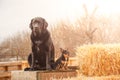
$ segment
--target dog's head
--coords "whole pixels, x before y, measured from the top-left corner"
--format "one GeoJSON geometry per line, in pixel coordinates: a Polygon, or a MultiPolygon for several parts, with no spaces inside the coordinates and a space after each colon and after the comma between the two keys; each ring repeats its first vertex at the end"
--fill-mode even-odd
{"type": "Polygon", "coordinates": [[[62,54],[63,57],[65,58],[69,58],[69,51],[64,49],[60,48],[60,50],[62,54]]]}
{"type": "Polygon", "coordinates": [[[36,17],[32,19],[30,23],[30,26],[29,26],[35,35],[36,34],[40,34],[45,31],[48,25],[48,24],[44,18],[40,17],[36,17]]]}

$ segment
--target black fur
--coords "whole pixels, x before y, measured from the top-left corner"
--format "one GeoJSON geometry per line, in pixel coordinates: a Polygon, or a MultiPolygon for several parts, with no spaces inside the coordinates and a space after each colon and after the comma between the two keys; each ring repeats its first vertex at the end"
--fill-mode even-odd
{"type": "Polygon", "coordinates": [[[30,27],[32,31],[31,36],[32,48],[32,52],[28,57],[28,62],[31,68],[29,69],[34,70],[42,70],[53,69],[54,59],[55,54],[54,53],[54,47],[49,31],[47,29],[48,24],[46,23],[48,22],[44,21],[46,20],[40,17],[35,17],[37,18],[34,18],[31,20],[30,27]],[[41,29],[36,31],[35,32],[33,25],[36,21],[38,23],[43,26],[41,26],[36,29],[41,29]]]}

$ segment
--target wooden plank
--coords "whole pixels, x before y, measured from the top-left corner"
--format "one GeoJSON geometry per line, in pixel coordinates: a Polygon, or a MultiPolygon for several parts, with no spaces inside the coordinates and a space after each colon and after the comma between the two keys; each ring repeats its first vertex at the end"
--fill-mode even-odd
{"type": "Polygon", "coordinates": [[[0,72],[0,78],[12,77],[11,76],[11,72],[0,72]]]}
{"type": "Polygon", "coordinates": [[[68,71],[12,71],[11,76],[11,80],[50,80],[57,79],[55,80],[60,79],[73,77],[76,77],[77,76],[77,72],[75,71],[70,71],[72,70],[68,71]]]}
{"type": "Polygon", "coordinates": [[[11,66],[22,65],[22,62],[18,61],[19,62],[14,61],[16,62],[0,62],[0,67],[7,66],[11,66]]]}
{"type": "Polygon", "coordinates": [[[0,67],[0,72],[4,72],[5,70],[5,68],[4,67],[0,67]]]}
{"type": "Polygon", "coordinates": [[[73,71],[70,70],[68,71],[52,71],[40,72],[42,73],[38,72],[38,80],[51,80],[55,79],[56,80],[60,79],[61,80],[66,78],[67,80],[67,78],[76,77],[77,76],[77,72],[72,70],[73,71]]]}
{"type": "Polygon", "coordinates": [[[22,70],[22,67],[17,65],[18,66],[12,66],[8,67],[8,71],[13,71],[18,70],[22,70]]]}

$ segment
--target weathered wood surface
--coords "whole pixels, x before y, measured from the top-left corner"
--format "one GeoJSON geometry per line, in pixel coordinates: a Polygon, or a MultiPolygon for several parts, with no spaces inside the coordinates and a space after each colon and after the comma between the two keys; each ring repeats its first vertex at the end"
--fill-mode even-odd
{"type": "Polygon", "coordinates": [[[11,80],[50,80],[57,79],[55,80],[60,79],[67,78],[76,77],[77,76],[77,72],[74,70],[75,71],[71,70],[70,70],[68,71],[12,71],[11,75],[11,77],[12,75],[11,80]]]}
{"type": "Polygon", "coordinates": [[[11,71],[20,70],[22,70],[24,67],[25,64],[27,66],[28,65],[26,61],[16,61],[14,62],[0,62],[0,80],[11,80],[11,71]]]}

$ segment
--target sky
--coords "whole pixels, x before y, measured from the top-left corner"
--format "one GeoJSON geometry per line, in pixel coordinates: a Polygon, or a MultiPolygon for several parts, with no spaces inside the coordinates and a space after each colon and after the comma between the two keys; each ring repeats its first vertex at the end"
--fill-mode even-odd
{"type": "Polygon", "coordinates": [[[5,39],[5,38],[17,33],[18,32],[20,32],[24,30],[30,30],[29,27],[30,20],[35,17],[42,17],[46,19],[49,24],[53,24],[58,20],[66,18],[73,20],[77,17],[84,14],[83,4],[84,6],[84,3],[87,7],[89,14],[91,14],[95,7],[98,7],[96,14],[101,15],[113,15],[120,14],[120,4],[119,6],[120,1],[118,0],[0,0],[0,41],[5,39]]]}

